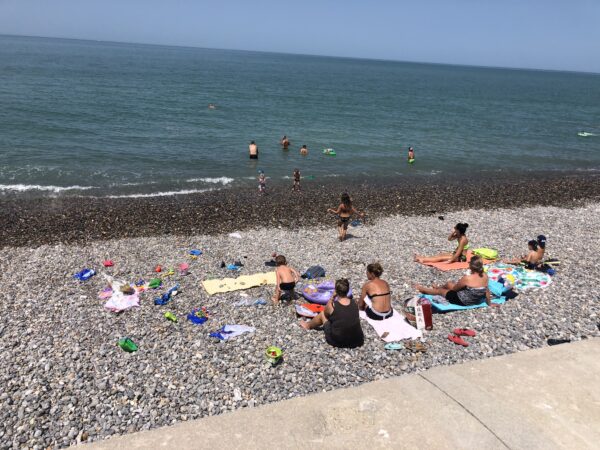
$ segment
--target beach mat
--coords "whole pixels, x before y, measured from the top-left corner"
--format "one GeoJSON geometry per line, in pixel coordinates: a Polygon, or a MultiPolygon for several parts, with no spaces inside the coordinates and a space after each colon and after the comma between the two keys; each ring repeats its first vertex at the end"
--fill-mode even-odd
{"type": "MultiPolygon", "coordinates": [[[[463,262],[459,262],[449,263],[445,262],[425,263],[421,263],[424,265],[435,268],[442,271],[465,270],[469,268],[469,263],[473,255],[471,251],[467,251],[466,255],[467,261],[463,262]]],[[[484,259],[483,262],[485,264],[489,264],[495,262],[493,261],[484,259]]]]}
{"type": "Polygon", "coordinates": [[[366,320],[373,328],[379,337],[380,337],[386,342],[393,342],[408,339],[416,339],[422,337],[422,333],[408,323],[403,315],[396,310],[395,309],[392,317],[379,321],[368,318],[364,310],[359,312],[360,318],[366,320]],[[386,332],[388,333],[386,337],[382,337],[386,332]]]}
{"type": "Polygon", "coordinates": [[[232,291],[242,290],[264,285],[276,285],[276,273],[274,272],[260,273],[241,276],[237,278],[229,278],[206,280],[202,281],[203,286],[209,295],[213,295],[219,293],[234,292],[232,291]]]}
{"type": "MultiPolygon", "coordinates": [[[[450,303],[444,303],[439,301],[445,298],[440,296],[426,295],[422,294],[419,296],[429,299],[435,312],[448,312],[452,311],[472,309],[488,307],[485,301],[477,305],[463,306],[450,303]]],[[[503,296],[501,297],[496,297],[492,298],[492,302],[498,304],[504,304],[507,298],[503,296]]]]}
{"type": "Polygon", "coordinates": [[[546,288],[552,283],[552,277],[546,273],[538,271],[525,269],[525,267],[501,263],[497,263],[487,267],[487,273],[490,280],[497,281],[501,278],[506,282],[508,282],[513,288],[521,291],[529,289],[546,288]]]}

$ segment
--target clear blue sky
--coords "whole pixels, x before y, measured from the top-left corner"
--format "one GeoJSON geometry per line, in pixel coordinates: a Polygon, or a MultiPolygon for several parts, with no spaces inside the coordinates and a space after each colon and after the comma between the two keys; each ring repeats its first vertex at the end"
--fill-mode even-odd
{"type": "Polygon", "coordinates": [[[13,34],[235,49],[446,63],[600,72],[600,0],[362,0],[277,0],[41,0],[0,0],[0,34],[13,34]]]}

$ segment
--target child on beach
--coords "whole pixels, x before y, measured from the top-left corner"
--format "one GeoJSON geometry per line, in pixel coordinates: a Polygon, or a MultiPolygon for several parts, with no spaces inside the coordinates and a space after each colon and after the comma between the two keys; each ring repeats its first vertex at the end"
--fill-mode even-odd
{"type": "Polygon", "coordinates": [[[300,183],[301,177],[300,170],[297,168],[295,168],[293,174],[293,178],[294,182],[293,186],[292,191],[299,191],[301,190],[300,183]]]}
{"type": "Polygon", "coordinates": [[[300,277],[299,273],[293,268],[287,265],[286,257],[282,255],[276,255],[275,261],[277,266],[276,273],[276,289],[272,299],[274,305],[279,303],[282,291],[291,292],[292,299],[293,301],[295,296],[294,289],[300,277]]]}
{"type": "Polygon", "coordinates": [[[264,194],[266,190],[266,177],[263,171],[259,171],[259,175],[258,179],[259,183],[259,193],[264,194]]]}

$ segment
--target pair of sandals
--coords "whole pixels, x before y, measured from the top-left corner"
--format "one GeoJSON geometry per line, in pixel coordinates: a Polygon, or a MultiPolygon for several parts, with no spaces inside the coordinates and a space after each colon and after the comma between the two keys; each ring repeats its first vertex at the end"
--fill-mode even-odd
{"type": "Polygon", "coordinates": [[[453,330],[453,334],[448,335],[448,340],[456,344],[467,348],[470,344],[463,339],[462,340],[461,336],[476,337],[476,332],[472,330],[464,328],[458,328],[453,330]]]}

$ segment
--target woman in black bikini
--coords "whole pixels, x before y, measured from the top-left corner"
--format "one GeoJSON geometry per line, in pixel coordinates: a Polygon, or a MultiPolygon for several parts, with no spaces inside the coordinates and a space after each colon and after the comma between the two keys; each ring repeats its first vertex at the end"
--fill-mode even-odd
{"type": "Polygon", "coordinates": [[[358,303],[359,309],[364,310],[367,316],[374,320],[383,320],[393,316],[393,311],[391,301],[391,293],[389,285],[386,281],[379,279],[383,272],[382,266],[378,263],[372,263],[367,266],[367,276],[368,280],[363,286],[358,303]]]}
{"type": "Polygon", "coordinates": [[[339,205],[337,210],[330,208],[327,211],[337,215],[338,217],[337,228],[338,226],[338,236],[340,241],[345,240],[346,234],[350,219],[353,214],[357,214],[364,218],[365,214],[357,211],[353,206],[350,197],[346,192],[341,195],[341,204],[339,205]]]}
{"type": "Polygon", "coordinates": [[[323,327],[327,343],[335,347],[348,348],[355,348],[364,345],[364,336],[360,322],[358,304],[352,299],[347,297],[350,287],[347,279],[338,279],[335,284],[335,289],[336,295],[332,296],[322,312],[308,322],[300,321],[300,326],[307,330],[323,327]]]}

